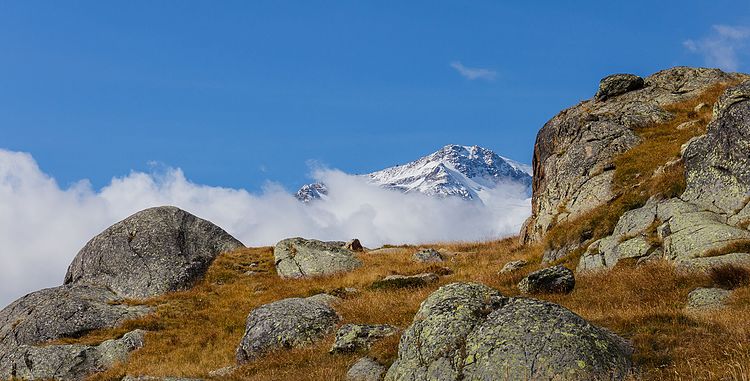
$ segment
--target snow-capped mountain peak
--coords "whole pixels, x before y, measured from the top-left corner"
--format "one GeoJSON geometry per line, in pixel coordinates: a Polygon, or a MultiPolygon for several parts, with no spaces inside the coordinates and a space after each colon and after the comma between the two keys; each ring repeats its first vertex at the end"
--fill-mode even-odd
{"type": "MultiPolygon", "coordinates": [[[[499,183],[515,183],[525,187],[530,191],[531,179],[529,166],[500,156],[488,149],[477,146],[448,145],[435,152],[412,162],[387,168],[382,170],[363,175],[371,183],[387,189],[392,189],[407,193],[416,192],[439,197],[450,197],[457,196],[467,200],[481,200],[481,191],[496,187],[499,183]]],[[[320,191],[313,192],[310,190],[323,186],[327,194],[324,184],[309,184],[300,189],[296,197],[305,202],[320,198],[314,195],[320,191]]]]}

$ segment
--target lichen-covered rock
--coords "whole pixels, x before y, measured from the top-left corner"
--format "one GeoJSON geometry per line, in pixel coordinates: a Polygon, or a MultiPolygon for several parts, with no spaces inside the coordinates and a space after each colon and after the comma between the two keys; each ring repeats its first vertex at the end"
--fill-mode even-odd
{"type": "Polygon", "coordinates": [[[530,274],[519,282],[518,287],[521,292],[525,294],[550,293],[569,293],[575,288],[575,280],[573,272],[569,269],[560,265],[551,267],[538,270],[530,274]]]}
{"type": "Polygon", "coordinates": [[[123,322],[150,313],[150,308],[143,306],[131,306],[124,304],[120,298],[105,288],[99,286],[81,285],[65,285],[34,292],[23,297],[10,304],[0,312],[0,363],[4,363],[9,355],[20,346],[38,344],[60,338],[80,336],[91,330],[113,327],[123,322]]]}
{"type": "Polygon", "coordinates": [[[402,334],[398,357],[388,371],[385,379],[389,381],[416,380],[514,380],[531,379],[562,380],[623,379],[631,367],[631,349],[627,342],[610,332],[592,325],[563,307],[547,302],[524,298],[506,298],[494,289],[476,283],[454,283],[442,287],[429,296],[422,304],[411,326],[402,334]]]}
{"type": "Polygon", "coordinates": [[[188,288],[203,275],[215,258],[221,253],[243,247],[242,243],[214,224],[175,207],[165,206],[143,210],[113,225],[92,239],[82,248],[69,267],[65,279],[65,284],[79,284],[86,283],[106,286],[120,296],[132,298],[146,298],[169,292],[188,288]]]}
{"type": "Polygon", "coordinates": [[[246,330],[236,352],[237,363],[242,364],[252,360],[272,350],[296,347],[310,344],[320,339],[334,329],[340,318],[334,309],[327,304],[315,298],[289,298],[263,305],[251,311],[246,320],[246,330]]]}
{"type": "Polygon", "coordinates": [[[381,381],[386,372],[386,367],[368,357],[364,357],[359,359],[347,372],[346,377],[346,381],[381,381]]]}
{"type": "Polygon", "coordinates": [[[645,83],[642,77],[631,74],[616,74],[605,77],[600,81],[599,88],[594,98],[598,101],[603,101],[630,91],[637,90],[643,88],[645,83]]]}
{"type": "Polygon", "coordinates": [[[439,275],[432,273],[420,273],[422,274],[410,275],[390,275],[380,280],[373,282],[370,288],[377,289],[413,288],[426,286],[427,285],[439,281],[439,275]]]}
{"type": "Polygon", "coordinates": [[[528,264],[528,261],[524,260],[515,260],[513,261],[507,262],[500,271],[501,274],[514,272],[520,269],[528,264]]]}
{"type": "Polygon", "coordinates": [[[687,148],[684,155],[686,172],[687,188],[682,198],[714,212],[732,215],[746,207],[750,198],[750,125],[750,80],[729,89],[719,98],[714,110],[715,119],[708,125],[706,134],[695,140],[687,148]]]}
{"type": "Polygon", "coordinates": [[[136,330],[126,334],[121,338],[106,341],[96,346],[78,345],[57,345],[39,346],[23,345],[13,352],[0,363],[0,378],[74,380],[80,380],[93,373],[103,371],[120,362],[126,361],[130,352],[143,346],[144,331],[136,330]]]}
{"type": "Polygon", "coordinates": [[[610,201],[616,196],[611,189],[614,172],[614,157],[638,144],[640,140],[633,129],[670,120],[673,116],[663,108],[671,104],[692,98],[718,83],[729,82],[746,76],[739,74],[728,74],[716,69],[677,67],[653,74],[645,79],[645,86],[639,90],[626,92],[603,102],[585,101],[558,114],[544,125],[537,135],[533,158],[534,176],[533,180],[532,215],[524,225],[522,236],[525,242],[539,242],[547,231],[555,224],[577,218],[587,212],[610,201]]]}
{"type": "Polygon", "coordinates": [[[297,278],[327,275],[351,271],[363,265],[362,261],[357,258],[352,251],[344,247],[345,243],[337,242],[326,242],[295,237],[283,240],[276,244],[274,251],[275,262],[278,275],[284,278],[297,278]]]}
{"type": "Polygon", "coordinates": [[[702,272],[707,273],[712,269],[727,265],[750,266],[750,253],[730,253],[724,255],[709,257],[682,259],[676,261],[675,264],[676,269],[681,272],[702,272]]]}
{"type": "Polygon", "coordinates": [[[399,328],[389,325],[371,325],[345,324],[337,331],[334,343],[329,353],[343,353],[352,352],[369,349],[374,342],[397,333],[399,328]]]}
{"type": "Polygon", "coordinates": [[[428,263],[433,262],[440,262],[444,261],[444,256],[438,251],[429,247],[428,249],[422,249],[413,254],[412,259],[416,262],[428,263]]]}
{"type": "Polygon", "coordinates": [[[692,311],[701,311],[717,309],[724,307],[726,300],[731,296],[731,291],[719,288],[698,288],[688,293],[688,301],[686,307],[687,310],[692,311]]]}

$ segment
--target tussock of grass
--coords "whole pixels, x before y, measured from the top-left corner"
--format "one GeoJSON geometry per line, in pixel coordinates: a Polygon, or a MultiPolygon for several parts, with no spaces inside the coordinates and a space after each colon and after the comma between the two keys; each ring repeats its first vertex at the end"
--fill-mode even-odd
{"type": "Polygon", "coordinates": [[[709,275],[714,285],[726,289],[730,290],[750,285],[750,270],[746,267],[729,264],[712,268],[709,272],[709,275]]]}
{"type": "MultiPolygon", "coordinates": [[[[681,146],[693,137],[703,135],[711,118],[711,107],[706,107],[697,112],[693,109],[701,103],[712,104],[731,83],[714,85],[697,97],[665,107],[674,117],[667,122],[644,127],[635,131],[641,139],[641,143],[614,158],[615,172],[613,178],[612,191],[617,195],[615,199],[572,220],[565,221],[555,225],[549,230],[545,238],[546,249],[555,249],[601,238],[611,234],[619,219],[625,212],[642,206],[652,197],[664,199],[681,195],[685,189],[684,165],[679,156],[681,146]],[[686,128],[677,129],[682,123],[696,121],[686,128]]],[[[576,263],[583,250],[575,250],[564,262],[576,263]]]]}
{"type": "Polygon", "coordinates": [[[750,240],[744,239],[731,242],[721,247],[709,250],[703,253],[703,257],[713,257],[727,254],[736,253],[750,253],[750,240]]]}

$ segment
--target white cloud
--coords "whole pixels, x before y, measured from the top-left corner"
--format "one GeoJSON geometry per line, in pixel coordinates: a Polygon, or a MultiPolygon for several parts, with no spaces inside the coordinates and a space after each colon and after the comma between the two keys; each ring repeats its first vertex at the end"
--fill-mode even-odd
{"type": "Polygon", "coordinates": [[[175,205],[219,225],[249,246],[271,245],[283,238],[298,236],[328,240],[344,240],[357,237],[367,246],[376,247],[385,243],[414,243],[459,240],[483,240],[516,233],[531,210],[522,187],[506,186],[497,188],[487,195],[485,205],[453,199],[437,199],[418,194],[404,194],[379,188],[366,183],[362,178],[327,169],[316,170],[312,175],[316,180],[325,182],[329,188],[329,198],[324,202],[301,203],[276,183],[268,183],[260,194],[251,194],[245,190],[206,186],[190,182],[180,169],[166,168],[156,173],[133,172],[126,176],[112,179],[111,183],[97,192],[87,181],[81,181],[68,188],[61,188],[52,177],[42,172],[30,154],[0,150],[0,265],[4,274],[0,277],[0,308],[23,294],[42,288],[60,285],[68,265],[81,247],[92,237],[110,225],[139,210],[156,205],[175,205]]]}
{"type": "Polygon", "coordinates": [[[750,37],[750,28],[740,26],[714,25],[709,36],[696,40],[689,39],[683,42],[683,46],[692,52],[703,55],[707,65],[711,67],[717,67],[729,71],[737,71],[740,66],[740,55],[745,53],[744,49],[747,47],[747,42],[750,37]]]}
{"type": "Polygon", "coordinates": [[[473,68],[464,66],[461,62],[455,61],[449,64],[453,68],[461,75],[466,78],[470,80],[474,80],[479,79],[491,81],[495,79],[497,75],[496,71],[490,69],[482,68],[473,68]]]}

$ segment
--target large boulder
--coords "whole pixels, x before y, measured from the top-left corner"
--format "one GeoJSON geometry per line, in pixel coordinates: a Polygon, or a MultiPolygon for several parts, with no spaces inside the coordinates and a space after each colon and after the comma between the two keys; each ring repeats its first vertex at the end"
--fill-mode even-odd
{"type": "Polygon", "coordinates": [[[665,110],[665,106],[695,97],[716,84],[729,82],[746,76],[739,74],[731,74],[715,69],[677,67],[656,73],[646,78],[642,88],[620,94],[603,102],[588,100],[561,112],[546,123],[538,133],[534,148],[533,163],[534,171],[532,205],[532,216],[525,222],[522,237],[527,242],[540,242],[545,234],[554,224],[574,219],[599,206],[606,204],[617,196],[611,187],[614,173],[614,157],[640,143],[640,139],[634,130],[655,123],[660,123],[670,120],[673,116],[665,110]]]}
{"type": "Polygon", "coordinates": [[[243,247],[242,243],[214,224],[175,207],[165,206],[143,210],[113,225],[89,241],[78,254],[70,265],[65,278],[65,284],[79,284],[86,283],[106,286],[120,296],[131,298],[146,298],[169,292],[188,288],[201,278],[212,262],[221,253],[243,247]]]}
{"type": "Polygon", "coordinates": [[[552,267],[541,269],[531,273],[520,281],[518,285],[519,290],[525,294],[552,293],[569,293],[575,288],[575,278],[573,272],[569,269],[561,265],[557,265],[552,267]]]}
{"type": "Polygon", "coordinates": [[[296,278],[327,275],[351,271],[363,265],[362,261],[357,258],[352,250],[347,249],[344,242],[326,242],[296,237],[283,240],[277,243],[274,249],[275,264],[278,275],[284,278],[296,278]]]}
{"type": "Polygon", "coordinates": [[[630,91],[637,90],[643,88],[645,84],[643,78],[632,74],[616,74],[605,77],[600,81],[599,88],[594,98],[596,101],[603,101],[630,91]]]}
{"type": "Polygon", "coordinates": [[[531,379],[562,380],[623,379],[630,370],[632,349],[625,340],[606,330],[592,325],[572,312],[556,304],[525,298],[507,298],[494,289],[475,283],[454,283],[442,287],[429,296],[422,304],[411,325],[402,335],[397,359],[389,369],[385,379],[389,381],[414,380],[508,380],[531,379]]]}
{"type": "Polygon", "coordinates": [[[708,125],[706,134],[692,141],[685,151],[684,156],[686,172],[687,188],[683,196],[684,200],[692,202],[704,208],[715,212],[729,215],[742,214],[745,221],[750,221],[750,208],[747,203],[750,198],[750,127],[750,80],[727,90],[715,104],[714,113],[715,119],[708,125]]]}
{"type": "Polygon", "coordinates": [[[319,340],[334,329],[340,318],[336,311],[320,298],[309,297],[311,298],[289,298],[263,305],[251,311],[246,320],[246,330],[236,351],[236,357],[238,364],[243,364],[273,350],[307,345],[319,340]]]}
{"type": "Polygon", "coordinates": [[[93,373],[104,371],[117,363],[126,361],[131,351],[143,347],[144,331],[137,330],[128,333],[118,339],[107,340],[97,346],[79,345],[59,345],[37,346],[23,345],[0,361],[0,379],[44,379],[67,380],[80,380],[93,373]]]}
{"type": "Polygon", "coordinates": [[[22,297],[0,311],[0,363],[6,362],[6,358],[20,346],[38,344],[61,338],[78,337],[92,330],[117,326],[124,321],[144,315],[151,311],[148,307],[127,305],[115,294],[101,286],[79,285],[66,285],[40,290],[22,297]]]}

